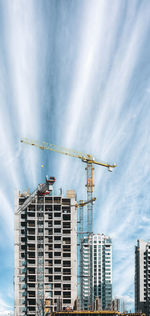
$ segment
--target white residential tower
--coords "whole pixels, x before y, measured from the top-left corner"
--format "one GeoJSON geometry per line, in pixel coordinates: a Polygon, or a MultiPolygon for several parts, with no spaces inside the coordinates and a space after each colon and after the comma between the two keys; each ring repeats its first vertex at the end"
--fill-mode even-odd
{"type": "Polygon", "coordinates": [[[97,300],[100,309],[107,310],[111,310],[112,296],[112,243],[111,239],[103,234],[90,234],[89,237],[85,237],[82,242],[81,251],[81,305],[82,309],[94,309],[95,300],[97,300]]]}

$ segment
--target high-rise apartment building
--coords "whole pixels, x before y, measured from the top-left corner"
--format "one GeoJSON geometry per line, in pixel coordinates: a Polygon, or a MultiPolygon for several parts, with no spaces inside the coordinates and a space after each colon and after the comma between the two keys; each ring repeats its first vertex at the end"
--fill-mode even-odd
{"type": "Polygon", "coordinates": [[[85,237],[82,242],[81,249],[81,309],[94,309],[95,300],[97,300],[97,304],[99,305],[99,309],[107,310],[111,310],[112,296],[112,243],[111,239],[103,234],[90,234],[89,237],[85,237]]]}
{"type": "Polygon", "coordinates": [[[146,314],[146,316],[150,316],[150,242],[148,242],[141,240],[137,240],[137,245],[135,248],[135,312],[141,312],[146,314]]]}
{"type": "Polygon", "coordinates": [[[29,192],[23,193],[17,192],[15,202],[15,276],[14,280],[15,284],[15,316],[34,316],[44,315],[43,311],[49,312],[62,309],[68,306],[73,307],[75,299],[77,298],[77,221],[75,202],[75,194],[72,192],[65,197],[58,195],[54,196],[51,192],[44,192],[45,195],[39,191],[32,197],[29,192]],[[19,207],[29,200],[29,196],[31,201],[27,205],[19,214],[18,212],[19,207]]]}

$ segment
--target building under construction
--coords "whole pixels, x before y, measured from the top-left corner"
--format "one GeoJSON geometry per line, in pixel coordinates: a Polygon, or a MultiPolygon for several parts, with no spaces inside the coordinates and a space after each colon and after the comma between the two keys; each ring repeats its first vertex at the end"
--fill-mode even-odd
{"type": "Polygon", "coordinates": [[[75,194],[73,191],[69,191],[64,198],[61,194],[54,197],[52,187],[55,180],[52,176],[51,178],[46,180],[46,184],[39,185],[33,194],[16,192],[15,201],[15,289],[15,316],[45,315],[45,307],[48,313],[61,310],[69,306],[73,308],[74,302],[77,297],[77,233],[77,222],[75,194]]]}
{"type": "MultiPolygon", "coordinates": [[[[60,196],[46,196],[50,192],[45,193],[43,189],[43,185],[29,196],[25,195],[16,196],[15,221],[15,299],[16,315],[44,315],[44,307],[46,301],[46,312],[60,310],[68,306],[73,306],[73,302],[77,297],[77,243],[78,247],[78,299],[80,309],[87,309],[92,310],[95,303],[95,298],[99,306],[104,305],[104,298],[102,298],[102,294],[103,290],[102,286],[103,280],[101,280],[101,284],[97,286],[100,276],[94,275],[93,257],[91,252],[93,248],[90,242],[88,246],[88,265],[85,261],[83,251],[86,246],[83,240],[89,240],[93,235],[93,202],[96,200],[93,197],[93,190],[94,186],[93,181],[93,165],[98,165],[106,168],[111,172],[117,165],[101,162],[93,157],[92,155],[68,149],[45,142],[36,141],[25,138],[21,139],[21,143],[27,144],[38,148],[42,150],[48,150],[79,159],[86,165],[86,174],[87,202],[79,204],[78,237],[78,242],[76,237],[77,231],[77,221],[75,196],[63,198],[60,196]],[[82,207],[87,205],[87,210],[85,214],[82,207]],[[96,279],[96,283],[93,283],[93,275],[96,279]]],[[[110,307],[110,303],[104,306],[110,307]]],[[[112,295],[110,290],[109,297],[112,295]]]]}

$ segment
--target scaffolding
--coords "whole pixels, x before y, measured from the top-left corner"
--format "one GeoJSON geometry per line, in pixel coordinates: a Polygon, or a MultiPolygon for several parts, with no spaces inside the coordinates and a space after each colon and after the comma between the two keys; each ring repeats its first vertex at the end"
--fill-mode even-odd
{"type": "MultiPolygon", "coordinates": [[[[93,304],[92,285],[92,266],[91,264],[92,260],[91,251],[91,247],[88,242],[90,234],[89,229],[90,226],[91,228],[91,217],[91,213],[88,212],[88,210],[93,210],[93,202],[97,199],[92,197],[91,192],[93,195],[93,189],[89,188],[91,186],[89,185],[88,185],[89,195],[92,199],[88,199],[85,203],[84,201],[80,201],[78,205],[79,206],[78,219],[78,247],[79,245],[78,252],[78,260],[79,264],[78,279],[79,289],[78,291],[79,293],[81,310],[85,309],[84,308],[84,298],[83,294],[84,290],[84,285],[86,284],[87,285],[88,293],[87,297],[88,299],[88,303],[89,309],[92,309],[93,304]],[[85,254],[85,250],[88,257],[88,268],[86,272],[85,271],[83,267],[83,263],[85,254]],[[87,211],[86,213],[84,210],[84,206],[87,205],[87,211]],[[89,206],[90,204],[90,208],[88,208],[89,206]]],[[[92,180],[90,183],[93,184],[92,180]]],[[[89,181],[86,183],[89,184],[89,181]]],[[[89,177],[89,172],[88,175],[89,177]]]]}
{"type": "MultiPolygon", "coordinates": [[[[85,168],[87,175],[87,185],[86,183],[87,191],[87,200],[91,201],[91,202],[87,204],[87,228],[88,236],[89,238],[90,234],[93,234],[93,201],[92,203],[93,195],[93,190],[94,186],[93,181],[93,171],[94,169],[92,163],[87,163],[87,167],[85,168]]],[[[93,290],[92,286],[93,274],[93,257],[91,253],[91,246],[89,243],[89,239],[88,242],[88,246],[87,244],[88,252],[88,274],[87,278],[88,288],[88,309],[91,310],[93,309],[93,303],[94,305],[93,298],[93,290]]],[[[83,265],[83,261],[82,259],[82,263],[83,265]]],[[[83,278],[84,280],[84,276],[83,274],[83,278]]]]}
{"type": "Polygon", "coordinates": [[[87,230],[88,234],[93,233],[93,201],[92,203],[93,195],[93,186],[94,188],[93,179],[93,171],[94,169],[92,163],[87,163],[87,167],[85,168],[87,176],[87,181],[86,185],[87,189],[87,201],[91,201],[91,202],[87,204],[87,230]]]}
{"type": "Polygon", "coordinates": [[[82,205],[80,205],[78,211],[78,228],[77,243],[78,247],[77,249],[78,263],[79,261],[78,270],[78,281],[77,279],[78,287],[78,295],[79,299],[78,303],[80,306],[81,311],[82,309],[83,304],[82,299],[82,294],[81,296],[82,290],[82,252],[81,247],[82,249],[82,243],[84,236],[84,220],[83,222],[84,216],[84,206],[82,205]]]}

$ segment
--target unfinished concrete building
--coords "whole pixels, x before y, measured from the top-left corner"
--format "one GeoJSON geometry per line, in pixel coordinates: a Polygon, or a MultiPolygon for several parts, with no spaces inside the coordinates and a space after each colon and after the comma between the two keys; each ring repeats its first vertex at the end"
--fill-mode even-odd
{"type": "Polygon", "coordinates": [[[38,188],[32,196],[28,192],[24,193],[16,193],[15,202],[15,291],[15,316],[31,316],[44,315],[44,309],[48,312],[53,311],[59,311],[69,306],[73,307],[74,302],[77,297],[77,220],[75,203],[75,195],[73,192],[65,197],[61,195],[54,196],[51,190],[40,193],[38,188]],[[21,204],[26,206],[21,211],[21,204]]]}

